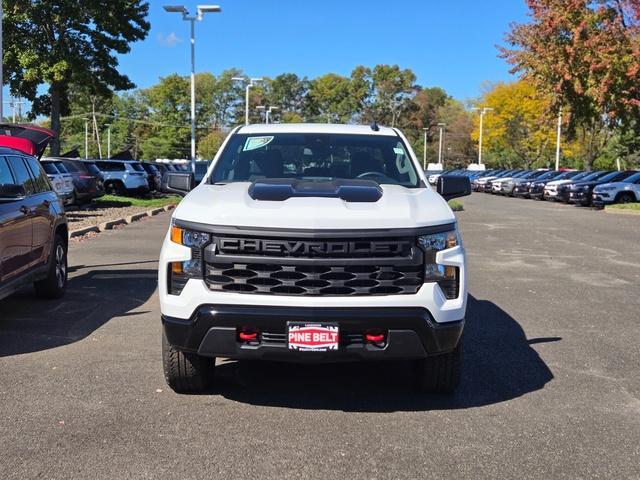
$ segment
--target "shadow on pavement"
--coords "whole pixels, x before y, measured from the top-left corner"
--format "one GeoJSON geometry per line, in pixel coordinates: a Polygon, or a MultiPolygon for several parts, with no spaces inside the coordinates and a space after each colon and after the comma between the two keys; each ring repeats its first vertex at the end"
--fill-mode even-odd
{"type": "Polygon", "coordinates": [[[488,405],[506,401],[543,388],[553,378],[553,374],[531,345],[562,340],[556,337],[528,340],[518,322],[495,304],[469,297],[467,320],[464,338],[464,365],[462,383],[454,396],[433,396],[418,394],[413,391],[410,362],[308,365],[267,362],[224,362],[216,368],[217,392],[229,399],[250,404],[305,409],[316,409],[367,412],[419,411],[445,409],[461,409],[488,405]]]}
{"type": "Polygon", "coordinates": [[[1,302],[0,331],[0,357],[40,351],[65,345],[84,339],[110,320],[115,317],[140,315],[145,312],[131,312],[148,301],[155,291],[157,284],[157,269],[133,269],[131,270],[91,270],[70,279],[65,297],[60,300],[43,301],[35,298],[29,288],[6,299],[1,302]]]}

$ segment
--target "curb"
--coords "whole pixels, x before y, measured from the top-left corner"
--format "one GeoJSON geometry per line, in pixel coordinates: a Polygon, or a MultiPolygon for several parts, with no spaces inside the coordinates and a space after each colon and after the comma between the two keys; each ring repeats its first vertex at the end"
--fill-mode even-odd
{"type": "Polygon", "coordinates": [[[115,226],[122,225],[127,225],[146,217],[155,216],[162,213],[167,212],[175,208],[175,205],[166,205],[168,206],[158,208],[121,218],[102,223],[97,226],[91,226],[75,230],[69,232],[69,238],[80,237],[90,233],[98,233],[113,229],[115,226]]]}
{"type": "Polygon", "coordinates": [[[80,229],[74,230],[69,232],[69,238],[80,237],[92,232],[97,233],[101,232],[100,231],[98,226],[89,226],[91,227],[87,227],[80,229]]]}

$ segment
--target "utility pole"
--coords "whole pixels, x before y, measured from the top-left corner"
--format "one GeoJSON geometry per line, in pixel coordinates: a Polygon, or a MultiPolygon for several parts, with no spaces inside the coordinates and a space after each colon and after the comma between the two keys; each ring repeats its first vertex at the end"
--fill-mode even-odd
{"type": "Polygon", "coordinates": [[[233,81],[244,82],[248,82],[245,88],[245,125],[249,125],[250,121],[249,122],[250,116],[250,89],[255,86],[259,82],[263,80],[262,78],[231,77],[233,81]]]}
{"type": "Polygon", "coordinates": [[[555,170],[558,171],[560,167],[561,147],[562,124],[562,119],[563,113],[562,108],[560,108],[558,117],[557,134],[556,155],[555,170]]]}
{"type": "Polygon", "coordinates": [[[424,144],[423,163],[423,170],[425,170],[426,172],[427,164],[427,139],[429,128],[423,128],[424,134],[424,144]]]}
{"type": "Polygon", "coordinates": [[[446,128],[446,123],[440,123],[438,124],[439,130],[439,164],[443,165],[442,164],[443,146],[444,137],[443,139],[444,131],[445,126],[446,128]]]}
{"type": "Polygon", "coordinates": [[[178,13],[182,14],[183,20],[190,22],[191,67],[191,158],[191,164],[192,172],[195,172],[196,148],[196,117],[195,88],[195,22],[203,20],[205,13],[217,13],[221,12],[220,6],[214,5],[198,5],[196,15],[189,15],[188,9],[182,5],[167,5],[163,7],[165,11],[171,13],[178,13]]]}
{"type": "Polygon", "coordinates": [[[97,142],[98,150],[98,155],[101,160],[103,158],[102,153],[102,148],[100,138],[97,121],[96,117],[95,104],[95,98],[91,98],[92,103],[92,107],[93,125],[93,131],[97,142]]]}

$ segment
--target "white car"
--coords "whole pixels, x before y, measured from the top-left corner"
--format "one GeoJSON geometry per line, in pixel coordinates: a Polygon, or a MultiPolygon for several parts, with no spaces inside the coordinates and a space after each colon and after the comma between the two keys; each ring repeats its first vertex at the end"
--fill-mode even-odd
{"type": "Polygon", "coordinates": [[[640,171],[622,181],[604,184],[596,186],[592,195],[592,203],[595,205],[601,205],[617,203],[623,203],[640,202],[640,171]]]}
{"type": "Polygon", "coordinates": [[[61,162],[43,160],[41,163],[54,190],[62,200],[65,205],[72,201],[74,191],[73,178],[68,172],[61,162]]]}
{"type": "Polygon", "coordinates": [[[139,162],[129,161],[107,160],[99,160],[94,162],[102,173],[104,186],[105,190],[109,193],[113,193],[121,195],[128,194],[143,194],[149,192],[148,174],[139,162]]]}
{"type": "Polygon", "coordinates": [[[442,176],[437,193],[427,185],[427,178],[405,136],[396,129],[372,126],[304,124],[239,126],[229,134],[201,183],[191,191],[191,177],[178,173],[168,173],[167,184],[172,191],[189,192],[174,212],[159,260],[159,293],[163,327],[163,357],[165,377],[170,387],[179,392],[198,391],[208,388],[214,375],[214,357],[302,362],[409,359],[414,361],[418,383],[423,391],[444,393],[454,391],[461,376],[461,339],[467,302],[467,277],[465,255],[455,217],[445,200],[470,194],[470,183],[467,177],[442,176]]]}
{"type": "Polygon", "coordinates": [[[556,200],[558,197],[559,190],[558,190],[561,185],[577,182],[594,172],[577,172],[574,176],[560,180],[551,181],[546,184],[543,191],[543,198],[546,200],[556,200]]]}

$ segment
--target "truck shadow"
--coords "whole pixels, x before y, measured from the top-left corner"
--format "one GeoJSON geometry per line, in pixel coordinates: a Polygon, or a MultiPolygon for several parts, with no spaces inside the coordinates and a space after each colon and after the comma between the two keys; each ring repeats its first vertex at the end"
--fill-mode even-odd
{"type": "Polygon", "coordinates": [[[28,288],[2,301],[0,320],[0,357],[36,352],[66,345],[82,340],[91,334],[114,317],[135,316],[144,313],[134,311],[148,300],[155,291],[157,284],[157,269],[119,269],[117,270],[90,270],[70,278],[67,292],[61,300],[44,301],[34,298],[32,290],[28,288]]]}
{"type": "Polygon", "coordinates": [[[410,362],[308,365],[267,362],[224,362],[216,368],[217,392],[226,398],[249,404],[305,409],[319,409],[355,412],[377,412],[416,411],[469,408],[504,402],[543,388],[553,378],[553,374],[531,345],[558,341],[562,338],[550,337],[528,340],[517,321],[492,302],[479,300],[469,296],[464,343],[464,365],[462,383],[453,396],[421,395],[413,390],[410,362]]]}

